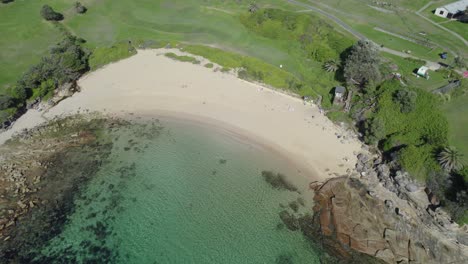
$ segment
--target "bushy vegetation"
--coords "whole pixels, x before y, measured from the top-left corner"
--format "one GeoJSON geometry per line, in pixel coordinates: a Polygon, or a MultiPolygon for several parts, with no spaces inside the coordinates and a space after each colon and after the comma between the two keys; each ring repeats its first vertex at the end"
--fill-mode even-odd
{"type": "Polygon", "coordinates": [[[5,4],[15,1],[13,0],[1,0],[0,2],[4,4],[5,4]]]}
{"type": "Polygon", "coordinates": [[[306,84],[297,78],[292,74],[281,69],[280,68],[264,62],[255,58],[224,51],[219,49],[198,45],[190,45],[183,48],[184,50],[190,53],[204,57],[224,67],[226,71],[233,69],[239,69],[239,77],[245,79],[255,81],[259,81],[276,88],[286,88],[299,93],[301,89],[305,88],[306,84]]]}
{"type": "Polygon", "coordinates": [[[401,165],[414,176],[420,179],[425,179],[430,170],[438,168],[434,154],[438,149],[444,146],[448,143],[448,123],[438,106],[438,102],[436,96],[421,89],[411,88],[402,88],[400,83],[396,81],[387,81],[377,89],[375,96],[377,103],[376,109],[370,114],[365,124],[365,133],[368,143],[379,142],[382,150],[389,154],[392,152],[398,152],[401,165]]]}
{"type": "Polygon", "coordinates": [[[194,64],[198,64],[201,62],[195,58],[195,57],[183,55],[178,55],[174,53],[170,52],[169,53],[165,53],[165,56],[172,59],[184,62],[189,62],[194,64]]]}
{"type": "Polygon", "coordinates": [[[77,80],[82,74],[88,70],[88,60],[89,52],[82,48],[81,44],[83,44],[84,40],[68,35],[59,43],[50,49],[49,54],[43,57],[39,63],[33,66],[23,74],[16,84],[10,90],[8,95],[0,96],[0,109],[1,115],[0,124],[5,123],[12,115],[16,113],[16,109],[20,109],[26,107],[26,101],[31,101],[51,96],[57,87],[77,80]]]}
{"type": "Polygon", "coordinates": [[[339,59],[342,52],[352,45],[352,41],[334,30],[331,26],[320,19],[306,14],[295,13],[276,9],[261,9],[254,12],[241,16],[241,22],[250,30],[266,38],[288,41],[290,46],[298,46],[304,52],[305,58],[311,59],[320,62],[325,62],[331,59],[339,59]]]}
{"type": "Polygon", "coordinates": [[[60,13],[56,12],[53,8],[48,5],[44,5],[41,9],[40,13],[43,18],[48,21],[60,21],[64,19],[64,16],[60,13]]]}

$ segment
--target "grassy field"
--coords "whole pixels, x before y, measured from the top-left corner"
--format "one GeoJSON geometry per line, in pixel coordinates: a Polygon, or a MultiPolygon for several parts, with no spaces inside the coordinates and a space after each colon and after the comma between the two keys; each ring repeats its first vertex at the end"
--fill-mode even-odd
{"type": "Polygon", "coordinates": [[[468,125],[468,97],[467,95],[452,99],[451,102],[444,105],[443,108],[449,121],[450,136],[449,139],[451,144],[455,146],[468,158],[468,135],[467,131],[468,125]]]}
{"type": "MultiPolygon", "coordinates": [[[[307,0],[300,0],[317,7],[339,18],[357,30],[365,28],[363,34],[378,43],[391,47],[391,45],[397,45],[397,49],[400,44],[384,41],[389,36],[382,32],[371,32],[376,27],[381,28],[390,32],[419,41],[432,43],[433,47],[441,46],[468,57],[468,51],[463,43],[455,37],[420,17],[414,13],[430,1],[426,0],[408,1],[398,0],[390,0],[385,2],[391,4],[390,6],[379,6],[375,4],[373,0],[319,0],[315,1],[307,0]],[[425,36],[420,35],[419,32],[426,32],[425,36]]],[[[438,60],[437,53],[425,55],[420,55],[425,53],[427,48],[421,45],[417,45],[411,49],[423,58],[434,61],[438,60]]],[[[433,6],[439,6],[439,2],[433,6]]],[[[393,38],[393,42],[399,42],[393,38]]],[[[445,3],[445,1],[441,1],[440,3],[445,3]]],[[[450,0],[445,0],[451,2],[450,0]]]]}

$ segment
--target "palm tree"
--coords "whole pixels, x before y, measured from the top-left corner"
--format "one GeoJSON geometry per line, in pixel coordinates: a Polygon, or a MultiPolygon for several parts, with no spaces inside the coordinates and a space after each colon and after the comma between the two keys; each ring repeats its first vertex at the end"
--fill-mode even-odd
{"type": "Polygon", "coordinates": [[[323,67],[327,72],[335,72],[339,69],[340,65],[335,59],[331,59],[326,62],[325,63],[323,67]]]}
{"type": "Polygon", "coordinates": [[[254,13],[258,11],[259,7],[255,2],[252,2],[249,6],[249,12],[254,13]]]}
{"type": "Polygon", "coordinates": [[[460,153],[456,148],[452,147],[445,147],[445,148],[441,150],[437,157],[438,160],[442,168],[446,170],[446,171],[459,170],[463,168],[462,157],[463,159],[463,154],[460,153]]]}

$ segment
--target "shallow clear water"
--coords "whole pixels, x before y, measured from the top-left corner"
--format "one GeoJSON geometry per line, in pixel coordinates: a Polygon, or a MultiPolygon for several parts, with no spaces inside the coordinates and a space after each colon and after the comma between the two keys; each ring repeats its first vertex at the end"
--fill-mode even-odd
{"type": "Polygon", "coordinates": [[[306,190],[307,182],[296,175],[298,171],[278,155],[256,145],[246,143],[231,135],[199,125],[167,120],[161,122],[163,128],[160,135],[152,139],[141,137],[131,130],[121,130],[112,132],[115,140],[110,163],[104,165],[76,202],[76,209],[62,233],[51,241],[41,252],[46,255],[58,255],[88,263],[109,260],[114,263],[319,263],[318,253],[299,231],[293,232],[282,225],[278,213],[286,208],[289,202],[295,201],[300,197],[306,198],[306,204],[299,209],[299,213],[305,212],[311,208],[310,195],[306,190]],[[283,172],[299,189],[302,193],[273,189],[261,176],[262,169],[283,172]]]}

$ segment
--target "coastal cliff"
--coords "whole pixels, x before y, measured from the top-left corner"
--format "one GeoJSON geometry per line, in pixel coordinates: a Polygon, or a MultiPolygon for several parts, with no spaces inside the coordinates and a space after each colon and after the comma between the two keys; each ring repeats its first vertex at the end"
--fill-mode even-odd
{"type": "Polygon", "coordinates": [[[353,252],[360,252],[374,257],[387,263],[466,263],[468,259],[468,234],[456,224],[439,208],[434,209],[423,187],[412,181],[405,173],[398,171],[392,174],[386,164],[380,164],[378,159],[373,159],[360,154],[356,167],[358,172],[350,175],[331,179],[323,183],[312,183],[311,188],[315,191],[314,222],[319,228],[318,232],[322,238],[322,244],[324,248],[337,254],[345,259],[349,258],[353,252]]]}

